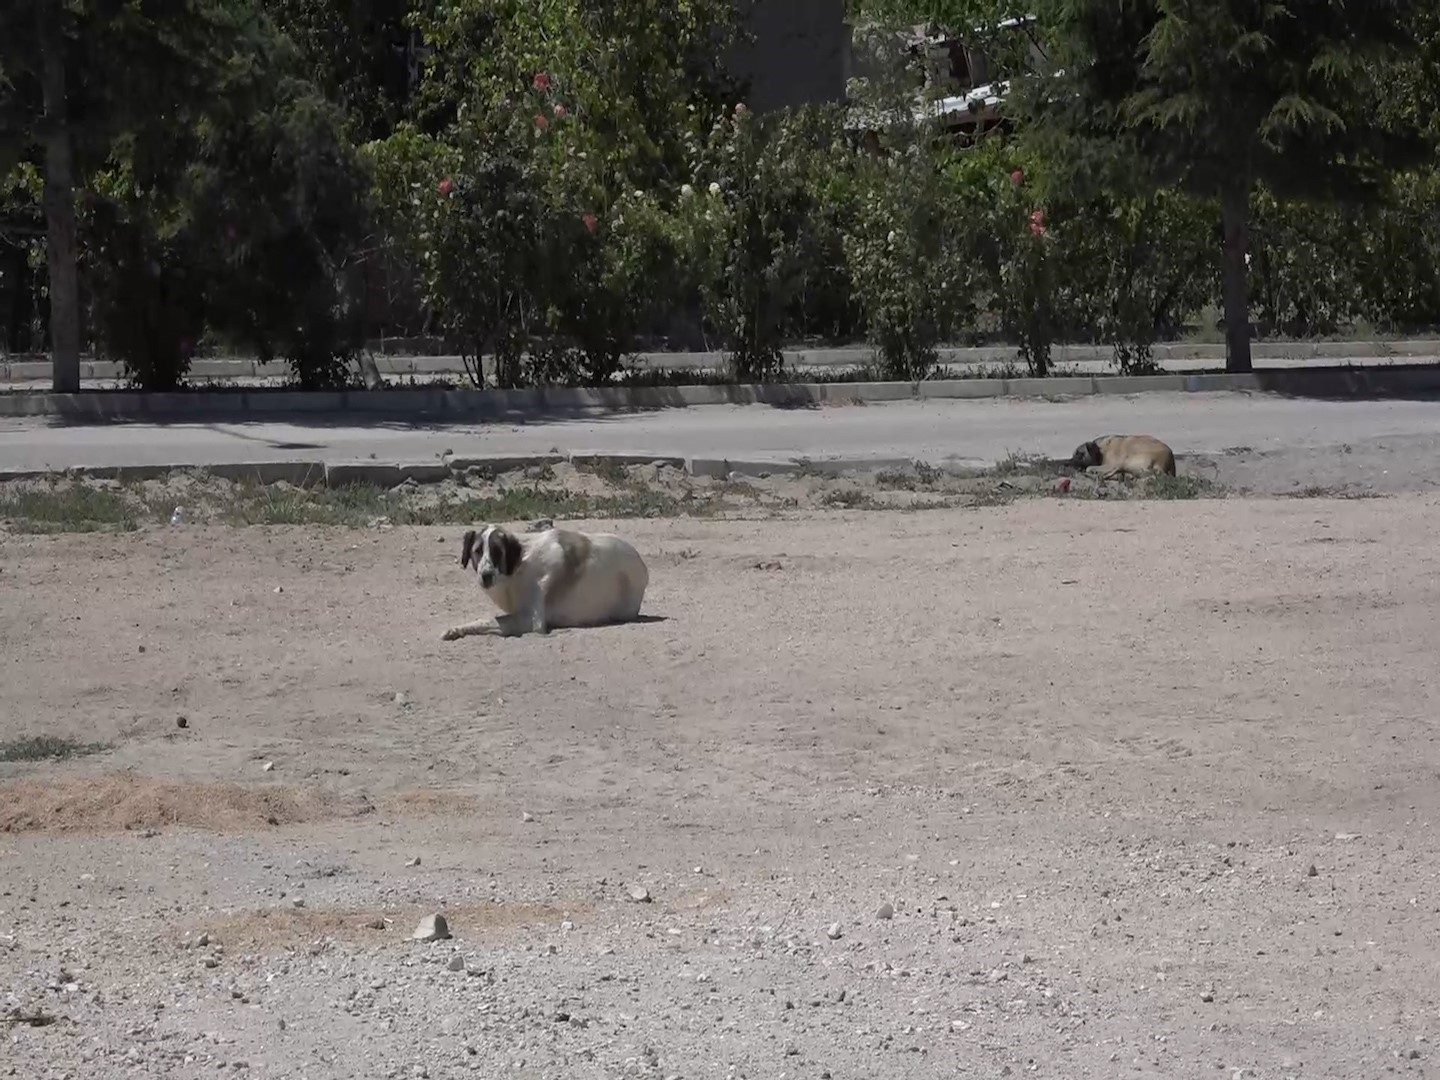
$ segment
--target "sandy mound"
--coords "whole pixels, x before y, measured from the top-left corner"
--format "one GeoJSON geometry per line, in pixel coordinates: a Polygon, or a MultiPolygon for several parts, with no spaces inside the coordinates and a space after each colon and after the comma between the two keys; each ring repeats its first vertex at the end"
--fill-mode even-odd
{"type": "Polygon", "coordinates": [[[0,832],[102,832],[166,826],[183,826],[219,831],[240,831],[373,813],[374,807],[367,799],[319,791],[300,791],[283,787],[247,787],[231,783],[168,783],[128,774],[92,778],[17,782],[0,787],[0,832]]]}
{"type": "MultiPolygon", "coordinates": [[[[219,917],[185,930],[187,940],[203,933],[222,945],[264,951],[275,948],[298,948],[322,939],[392,942],[407,942],[419,921],[437,909],[406,905],[395,907],[333,910],[285,909],[245,911],[219,917]]],[[[443,908],[453,936],[470,938],[503,931],[556,926],[568,915],[581,915],[579,909],[562,910],[544,905],[520,903],[491,903],[443,908]]]]}

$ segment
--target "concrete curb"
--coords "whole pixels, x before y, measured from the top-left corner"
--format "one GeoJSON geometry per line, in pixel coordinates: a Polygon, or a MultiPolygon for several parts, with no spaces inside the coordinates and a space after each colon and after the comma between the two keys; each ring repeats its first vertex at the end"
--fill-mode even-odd
{"type": "Polygon", "coordinates": [[[1399,365],[1370,368],[1269,369],[1242,375],[1218,374],[935,380],[923,382],[807,383],[665,387],[547,388],[471,391],[435,389],[316,392],[283,391],[143,393],[98,391],[77,394],[21,393],[0,396],[0,417],[52,416],[75,422],[193,420],[207,418],[235,420],[327,415],[366,416],[456,422],[531,418],[540,416],[737,404],[793,408],[823,405],[935,399],[1054,398],[1158,392],[1265,392],[1308,397],[1398,396],[1440,393],[1440,365],[1399,365]]]}
{"type": "Polygon", "coordinates": [[[268,484],[283,482],[300,487],[343,487],[365,484],[391,488],[406,483],[431,484],[468,474],[492,474],[566,462],[590,468],[656,464],[681,469],[692,476],[722,479],[739,476],[787,475],[805,471],[831,476],[854,472],[910,467],[910,459],[880,458],[789,459],[785,460],[733,459],[580,451],[568,454],[506,455],[455,457],[443,462],[318,461],[240,462],[212,465],[177,463],[130,466],[78,466],[61,470],[0,470],[0,483],[61,478],[80,478],[136,482],[163,478],[178,471],[205,474],[235,481],[268,484]]]}
{"type": "MultiPolygon", "coordinates": [[[[1334,342],[1254,342],[1251,350],[1256,361],[1271,360],[1409,359],[1440,356],[1440,340],[1413,339],[1409,340],[1334,342]]],[[[374,353],[378,372],[387,376],[465,375],[463,357],[438,351],[412,355],[395,355],[391,349],[404,343],[388,342],[374,353]]],[[[796,348],[781,353],[788,369],[861,367],[875,361],[874,349],[864,346],[828,348],[796,348]]],[[[284,363],[263,364],[249,356],[198,357],[190,366],[194,377],[216,379],[261,377],[285,373],[284,363]]],[[[727,362],[724,352],[646,352],[630,358],[637,368],[656,370],[721,370],[727,362]]],[[[937,356],[941,365],[1004,365],[1018,362],[1014,346],[942,347],[937,356]]],[[[48,381],[52,372],[49,358],[18,353],[0,360],[0,382],[48,381]]],[[[1161,364],[1177,361],[1224,361],[1224,344],[1158,343],[1152,348],[1155,361],[1161,364]]],[[[1051,358],[1058,365],[1078,363],[1113,363],[1113,350],[1105,345],[1056,345],[1051,358]]],[[[83,380],[124,379],[123,364],[88,357],[81,362],[83,380]]],[[[438,346],[437,342],[421,342],[425,347],[438,346]]]]}

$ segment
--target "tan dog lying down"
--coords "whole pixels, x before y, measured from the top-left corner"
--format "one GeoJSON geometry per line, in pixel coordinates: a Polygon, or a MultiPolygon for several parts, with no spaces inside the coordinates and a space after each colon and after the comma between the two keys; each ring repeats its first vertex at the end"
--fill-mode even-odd
{"type": "Polygon", "coordinates": [[[1136,477],[1159,474],[1176,475],[1175,457],[1170,447],[1153,436],[1145,435],[1106,435],[1078,446],[1068,464],[1094,475],[1102,481],[1121,475],[1136,477]]]}
{"type": "Polygon", "coordinates": [[[552,628],[585,627],[631,621],[638,617],[648,583],[648,570],[641,556],[629,542],[610,534],[592,534],[552,528],[522,539],[500,526],[487,526],[482,531],[468,530],[463,537],[461,566],[474,569],[483,590],[501,612],[497,617],[452,628],[443,635],[447,641],[488,633],[514,637],[529,631],[545,634],[552,628]]]}

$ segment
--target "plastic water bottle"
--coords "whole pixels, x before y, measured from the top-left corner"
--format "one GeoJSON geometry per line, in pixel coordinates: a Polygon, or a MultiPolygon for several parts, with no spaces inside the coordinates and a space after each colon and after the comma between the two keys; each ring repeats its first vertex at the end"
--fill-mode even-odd
{"type": "Polygon", "coordinates": [[[184,518],[184,512],[182,506],[176,506],[174,509],[170,518],[170,524],[172,527],[182,525],[184,518]]]}

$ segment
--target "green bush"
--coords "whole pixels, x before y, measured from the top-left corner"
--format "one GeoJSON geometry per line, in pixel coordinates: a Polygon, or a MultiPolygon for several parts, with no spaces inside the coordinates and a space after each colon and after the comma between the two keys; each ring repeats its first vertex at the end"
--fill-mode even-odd
{"type": "Polygon", "coordinates": [[[817,270],[821,257],[834,251],[833,221],[827,218],[816,182],[817,157],[833,149],[834,117],[807,110],[758,118],[740,103],[718,115],[705,138],[692,144],[688,183],[682,187],[677,216],[680,250],[689,259],[707,325],[720,336],[729,354],[731,375],[742,382],[775,379],[782,372],[782,350],[809,285],[823,277],[817,270]]]}
{"type": "Polygon", "coordinates": [[[198,120],[167,131],[162,153],[152,146],[145,156],[125,140],[117,143],[104,167],[91,177],[83,219],[84,261],[98,350],[122,361],[133,382],[148,389],[168,390],[182,382],[201,337],[255,350],[262,360],[285,358],[302,388],[338,386],[350,379],[350,363],[363,338],[359,255],[369,224],[369,180],[345,132],[343,113],[292,72],[296,59],[283,38],[260,36],[236,54],[230,81],[198,120]]]}
{"type": "MultiPolygon", "coordinates": [[[[977,340],[1010,342],[1033,375],[1048,374],[1056,342],[1103,342],[1126,374],[1154,370],[1153,343],[1175,337],[1219,296],[1218,207],[1173,188],[1133,195],[1113,153],[1086,182],[1061,145],[1007,130],[958,142],[915,116],[916,83],[901,39],[883,32],[861,40],[864,76],[850,87],[858,109],[806,108],[755,117],[714,61],[738,35],[733,0],[619,0],[612,4],[468,0],[432,6],[389,2],[351,11],[331,0],[272,0],[189,11],[205,56],[162,116],[121,109],[93,131],[77,126],[82,283],[95,347],[151,390],[180,385],[199,341],[287,362],[301,387],[345,385],[374,313],[367,313],[365,271],[406,296],[403,331],[438,333],[466,356],[476,382],[512,386],[611,382],[648,338],[684,319],[727,352],[730,376],[749,381],[783,377],[782,350],[793,342],[867,340],[887,378],[917,380],[933,374],[941,345],[977,340]]],[[[1362,323],[1409,334],[1440,326],[1440,172],[1430,165],[1399,176],[1364,211],[1282,200],[1262,186],[1252,203],[1251,315],[1262,335],[1306,336],[1338,334],[1362,323]]],[[[9,140],[0,195],[0,332],[7,347],[35,338],[46,309],[36,131],[9,140]]],[[[1420,65],[1381,114],[1421,111],[1433,82],[1420,65]]],[[[74,24],[94,58],[116,37],[88,17],[74,24]]],[[[86,96],[108,84],[80,78],[86,96]]]]}

